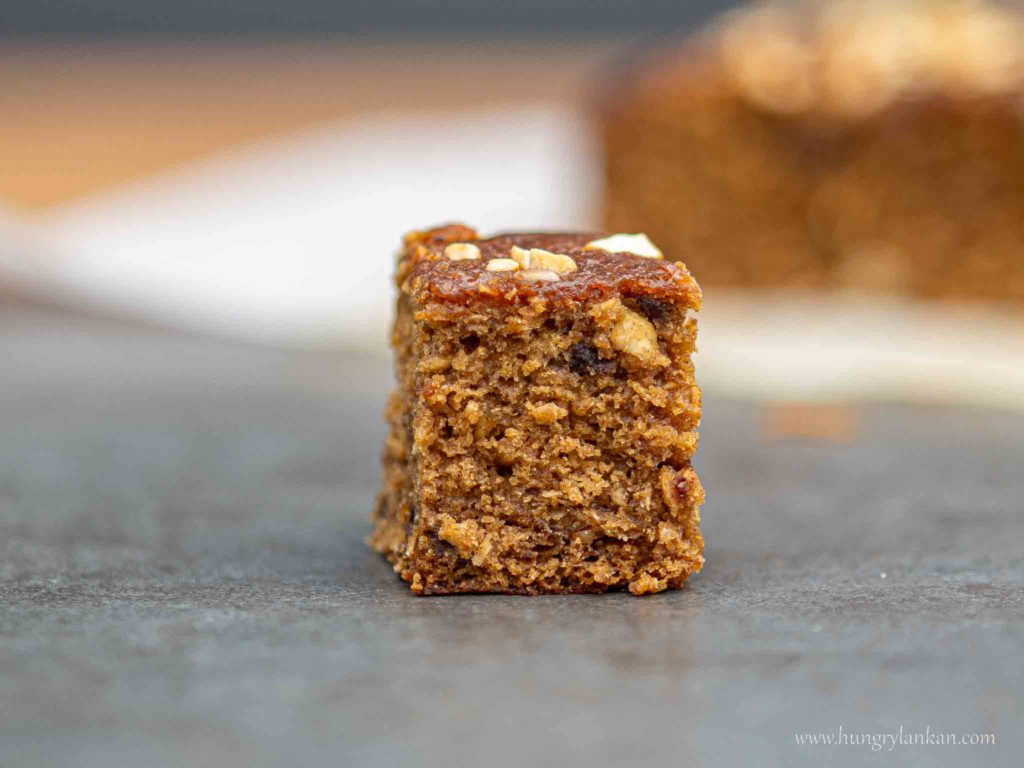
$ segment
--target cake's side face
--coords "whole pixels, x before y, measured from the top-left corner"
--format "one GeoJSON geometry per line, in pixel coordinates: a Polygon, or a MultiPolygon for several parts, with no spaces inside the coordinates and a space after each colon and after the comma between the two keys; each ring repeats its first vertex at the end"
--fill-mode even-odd
{"type": "Polygon", "coordinates": [[[917,296],[1023,300],[1024,291],[1024,61],[1024,23],[1021,14],[991,3],[938,0],[831,1],[757,4],[730,15],[680,46],[652,50],[610,94],[601,113],[606,152],[606,225],[612,229],[644,229],[669,252],[688,254],[688,263],[705,285],[846,287],[895,291],[917,296]]]}
{"type": "Polygon", "coordinates": [[[455,225],[410,235],[398,267],[399,300],[394,335],[398,388],[388,407],[390,432],[385,451],[385,484],[375,516],[373,543],[417,593],[502,592],[526,594],[600,591],[625,588],[639,594],[680,586],[703,562],[698,509],[704,493],[690,463],[696,444],[701,402],[690,358],[695,348],[696,322],[688,313],[699,308],[700,292],[686,268],[660,259],[586,246],[600,236],[524,234],[481,239],[470,229],[455,225]]]}

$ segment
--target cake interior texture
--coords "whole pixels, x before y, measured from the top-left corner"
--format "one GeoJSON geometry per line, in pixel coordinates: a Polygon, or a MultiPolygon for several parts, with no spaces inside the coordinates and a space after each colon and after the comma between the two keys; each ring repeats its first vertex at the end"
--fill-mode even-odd
{"type": "Polygon", "coordinates": [[[398,384],[387,405],[389,432],[384,452],[384,485],[374,517],[372,542],[417,593],[497,592],[527,594],[602,591],[627,588],[637,595],[680,586],[703,562],[698,508],[704,493],[690,462],[696,446],[701,396],[692,374],[697,322],[689,313],[699,306],[699,291],[683,267],[633,256],[582,250],[595,235],[506,235],[482,240],[466,227],[455,225],[411,235],[398,267],[399,296],[393,334],[398,384]],[[513,246],[567,254],[579,268],[557,280],[526,281],[523,275],[487,271],[488,261],[506,256],[513,246]],[[448,261],[441,250],[453,241],[475,244],[483,256],[475,262],[448,261]]]}
{"type": "Polygon", "coordinates": [[[948,0],[777,2],[750,5],[682,42],[649,49],[624,68],[600,106],[607,166],[605,225],[613,230],[646,231],[669,252],[683,253],[703,285],[860,289],[922,297],[1018,302],[1024,299],[1024,17],[1016,6],[948,0]]]}

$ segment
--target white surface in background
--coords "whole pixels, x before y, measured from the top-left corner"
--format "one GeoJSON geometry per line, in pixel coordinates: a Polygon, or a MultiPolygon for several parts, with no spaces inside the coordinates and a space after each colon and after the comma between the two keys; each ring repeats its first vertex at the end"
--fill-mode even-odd
{"type": "MultiPolygon", "coordinates": [[[[298,346],[329,344],[384,350],[393,299],[393,257],[403,230],[458,219],[488,231],[593,228],[598,169],[593,142],[581,115],[556,107],[537,105],[520,109],[435,116],[396,113],[307,134],[101,194],[55,210],[31,227],[0,210],[0,279],[72,304],[135,315],[164,324],[253,341],[298,346]]],[[[766,295],[708,291],[701,320],[698,378],[707,391],[750,397],[793,400],[895,399],[952,402],[1024,409],[1024,321],[1019,313],[921,303],[909,304],[861,296],[766,295]]]]}
{"type": "Polygon", "coordinates": [[[319,131],[102,194],[50,211],[41,225],[46,250],[59,256],[46,261],[47,273],[39,276],[51,289],[74,301],[136,314],[168,324],[261,342],[298,345],[337,344],[383,347],[393,299],[393,258],[404,230],[459,220],[488,232],[503,229],[578,229],[592,226],[595,157],[585,124],[577,114],[557,107],[539,106],[448,115],[386,114],[319,131]]]}
{"type": "Polygon", "coordinates": [[[37,249],[33,228],[13,209],[0,205],[0,287],[9,288],[20,288],[28,279],[22,274],[27,268],[37,249]]]}
{"type": "Polygon", "coordinates": [[[707,389],[737,396],[797,401],[904,400],[1024,409],[1024,314],[991,307],[903,301],[853,293],[828,295],[797,292],[765,293],[707,290],[700,320],[696,365],[699,382],[707,389]]]}

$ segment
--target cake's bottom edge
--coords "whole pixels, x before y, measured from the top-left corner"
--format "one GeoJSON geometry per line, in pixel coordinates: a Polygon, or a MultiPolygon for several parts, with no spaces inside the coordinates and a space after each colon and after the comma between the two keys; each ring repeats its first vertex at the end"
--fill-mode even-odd
{"type": "Polygon", "coordinates": [[[450,573],[422,570],[407,558],[382,545],[371,535],[367,543],[387,560],[401,579],[408,583],[411,592],[419,596],[436,596],[470,594],[496,594],[524,596],[571,594],[599,594],[613,592],[628,592],[636,597],[665,591],[682,589],[689,577],[701,572],[705,561],[702,555],[703,541],[699,536],[692,544],[695,551],[687,557],[648,561],[640,572],[607,581],[597,581],[583,568],[575,576],[571,571],[556,582],[526,582],[512,578],[505,574],[476,574],[466,577],[454,576],[450,573]],[[672,576],[657,576],[659,572],[670,572],[672,576]]]}
{"type": "Polygon", "coordinates": [[[612,518],[591,526],[589,531],[570,525],[562,531],[563,542],[549,553],[551,529],[538,531],[512,522],[500,523],[487,514],[474,517],[461,508],[463,519],[457,519],[449,512],[394,493],[394,486],[384,485],[373,518],[375,527],[367,543],[385,557],[415,595],[442,595],[486,593],[525,595],[597,593],[627,590],[635,596],[682,588],[688,578],[702,569],[704,544],[700,528],[700,507],[706,497],[698,476],[689,463],[681,469],[663,468],[658,479],[665,507],[633,522],[612,518]]]}

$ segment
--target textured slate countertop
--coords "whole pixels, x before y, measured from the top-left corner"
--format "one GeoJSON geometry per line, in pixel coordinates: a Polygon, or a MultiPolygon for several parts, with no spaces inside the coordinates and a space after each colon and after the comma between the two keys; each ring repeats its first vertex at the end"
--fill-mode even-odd
{"type": "Polygon", "coordinates": [[[865,407],[860,437],[852,443],[765,439],[755,404],[720,400],[708,392],[698,466],[709,492],[704,513],[708,564],[684,591],[639,599],[627,596],[415,598],[362,542],[376,485],[381,403],[389,381],[389,362],[369,357],[271,351],[8,307],[0,321],[0,765],[439,765],[857,765],[882,761],[931,765],[1012,765],[1021,751],[1024,697],[1024,417],[994,412],[899,406],[865,407]],[[802,732],[896,733],[907,732],[993,733],[996,746],[800,747],[794,735],[802,732]]]}

